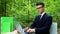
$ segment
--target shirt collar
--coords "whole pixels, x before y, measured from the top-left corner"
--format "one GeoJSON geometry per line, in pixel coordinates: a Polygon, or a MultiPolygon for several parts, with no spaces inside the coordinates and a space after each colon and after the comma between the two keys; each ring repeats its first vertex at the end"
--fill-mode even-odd
{"type": "Polygon", "coordinates": [[[42,16],[46,13],[44,12],[41,14],[40,15],[42,16]]]}

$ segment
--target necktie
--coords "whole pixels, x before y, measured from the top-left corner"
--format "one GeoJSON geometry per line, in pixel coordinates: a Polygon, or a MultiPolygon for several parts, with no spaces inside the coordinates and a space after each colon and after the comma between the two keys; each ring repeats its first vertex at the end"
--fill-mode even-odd
{"type": "Polygon", "coordinates": [[[40,14],[40,18],[41,20],[41,16],[40,14]]]}

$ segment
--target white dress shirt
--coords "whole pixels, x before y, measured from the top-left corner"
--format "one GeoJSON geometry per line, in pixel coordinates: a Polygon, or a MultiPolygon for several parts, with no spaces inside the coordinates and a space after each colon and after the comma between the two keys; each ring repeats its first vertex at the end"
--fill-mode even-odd
{"type": "Polygon", "coordinates": [[[44,11],[42,14],[39,15],[41,15],[40,20],[42,18],[45,13],[44,11]]]}

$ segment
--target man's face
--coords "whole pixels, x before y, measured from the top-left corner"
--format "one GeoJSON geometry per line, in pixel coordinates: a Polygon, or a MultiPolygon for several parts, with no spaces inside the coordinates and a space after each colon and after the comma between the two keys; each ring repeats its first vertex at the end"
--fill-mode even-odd
{"type": "Polygon", "coordinates": [[[41,6],[43,5],[39,5],[35,7],[38,9],[38,10],[40,14],[43,13],[44,9],[45,8],[41,6]]]}

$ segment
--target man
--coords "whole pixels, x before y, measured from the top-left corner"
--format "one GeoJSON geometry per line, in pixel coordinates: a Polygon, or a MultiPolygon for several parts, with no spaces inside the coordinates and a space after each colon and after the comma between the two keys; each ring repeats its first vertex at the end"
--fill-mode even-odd
{"type": "MultiPolygon", "coordinates": [[[[32,25],[31,26],[24,29],[22,32],[25,33],[26,34],[34,32],[36,34],[51,34],[49,32],[52,22],[52,17],[51,16],[44,12],[44,3],[42,2],[40,2],[36,4],[36,8],[37,8],[40,14],[41,15],[36,16],[36,17],[32,25]],[[25,32],[24,32],[23,31],[25,30],[25,32]]],[[[16,33],[14,34],[18,33],[19,34],[20,32],[18,32],[22,30],[19,30],[23,28],[19,27],[18,28],[18,29],[12,32],[9,33],[11,34],[16,33]]],[[[21,25],[20,24],[20,26],[21,26],[21,25]]]]}
{"type": "Polygon", "coordinates": [[[30,27],[25,28],[25,31],[30,33],[35,32],[35,34],[51,34],[49,32],[52,22],[52,17],[46,13],[44,11],[44,3],[42,2],[40,2],[36,4],[36,7],[38,11],[40,14],[41,15],[36,16],[36,17],[33,23],[30,27]]]}

